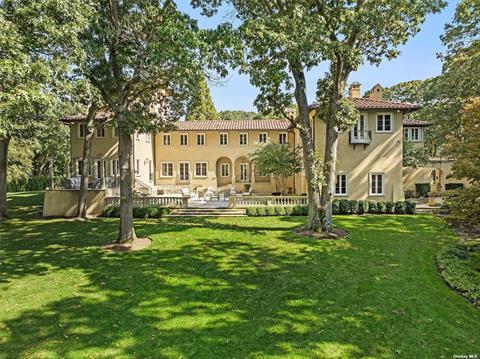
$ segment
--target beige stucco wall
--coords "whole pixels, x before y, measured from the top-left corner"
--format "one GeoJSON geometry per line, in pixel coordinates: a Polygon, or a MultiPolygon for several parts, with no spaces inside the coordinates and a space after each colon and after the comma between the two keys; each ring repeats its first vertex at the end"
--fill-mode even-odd
{"type": "MultiPolygon", "coordinates": [[[[113,177],[113,161],[118,161],[118,138],[114,136],[114,129],[110,126],[105,126],[105,138],[98,138],[95,130],[92,142],[92,149],[91,154],[92,160],[95,166],[97,160],[101,160],[105,161],[106,170],[105,177],[113,177]]],[[[135,135],[133,137],[134,152],[133,169],[137,169],[137,158],[139,161],[139,174],[135,177],[149,186],[154,186],[154,179],[149,177],[149,161],[152,161],[152,174],[154,171],[154,135],[151,135],[150,142],[145,134],[135,135]]],[[[79,136],[79,131],[80,123],[74,123],[70,125],[71,155],[74,173],[75,174],[77,161],[82,158],[83,151],[84,139],[79,136]]],[[[96,176],[96,167],[91,175],[96,176]]]]}
{"type": "MultiPolygon", "coordinates": [[[[376,110],[374,111],[361,111],[360,113],[367,116],[367,124],[366,129],[371,131],[371,143],[367,145],[359,144],[354,145],[349,143],[349,131],[339,134],[338,149],[337,173],[347,173],[347,196],[334,196],[338,199],[364,199],[382,201],[397,201],[405,199],[402,181],[403,128],[402,123],[403,114],[399,111],[393,111],[376,110]],[[384,173],[384,195],[369,196],[369,173],[384,173]],[[376,131],[376,113],[393,114],[394,124],[392,132],[388,133],[380,133],[376,131]]],[[[323,156],[325,145],[325,123],[316,118],[315,125],[315,140],[317,149],[323,156]]]]}
{"type": "MultiPolygon", "coordinates": [[[[267,133],[272,142],[278,142],[279,134],[285,131],[273,131],[189,131],[183,132],[177,131],[171,132],[171,146],[163,145],[163,133],[157,134],[155,139],[156,143],[155,150],[155,183],[158,188],[165,188],[186,187],[192,189],[199,186],[216,188],[224,186],[233,186],[236,191],[243,191],[245,183],[238,180],[241,162],[248,162],[248,154],[256,148],[260,133],[267,133]],[[179,178],[179,162],[190,162],[190,182],[182,182],[179,178]],[[173,162],[174,177],[161,177],[161,162],[173,162]],[[207,162],[207,177],[195,177],[195,162],[207,162]],[[220,176],[219,163],[230,163],[230,176],[226,178],[220,176]],[[206,137],[205,145],[196,145],[196,133],[204,133],[206,137]],[[188,146],[180,146],[180,133],[188,133],[188,146]],[[240,133],[248,133],[248,145],[239,145],[240,133]],[[228,145],[220,145],[220,133],[228,133],[228,145]]],[[[249,167],[252,180],[246,183],[250,183],[254,193],[269,194],[275,190],[274,182],[256,182],[253,174],[256,170],[250,162],[249,167]]],[[[288,135],[288,143],[293,146],[295,142],[294,134],[290,131],[288,135]]],[[[294,181],[292,178],[288,183],[287,187],[294,187],[294,181]]]]}
{"type": "MultiPolygon", "coordinates": [[[[46,190],[45,193],[43,212],[44,217],[58,216],[65,217],[73,217],[77,215],[77,211],[79,191],[77,190],[46,190]]],[[[93,216],[100,215],[104,207],[105,199],[105,191],[101,190],[93,190],[88,192],[87,201],[88,205],[87,214],[93,216]]]]}

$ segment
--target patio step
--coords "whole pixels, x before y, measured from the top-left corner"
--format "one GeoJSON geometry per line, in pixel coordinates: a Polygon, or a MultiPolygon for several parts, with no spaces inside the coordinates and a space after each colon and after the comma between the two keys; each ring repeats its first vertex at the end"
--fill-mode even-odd
{"type": "Polygon", "coordinates": [[[168,217],[235,217],[246,216],[245,210],[241,209],[223,208],[183,208],[181,209],[177,209],[168,215],[168,217]]]}

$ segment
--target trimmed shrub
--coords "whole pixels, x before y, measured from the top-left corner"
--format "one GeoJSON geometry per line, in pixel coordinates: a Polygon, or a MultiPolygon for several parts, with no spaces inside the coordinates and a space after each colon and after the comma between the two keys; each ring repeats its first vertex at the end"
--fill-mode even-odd
{"type": "Polygon", "coordinates": [[[349,201],[345,199],[341,199],[339,202],[339,214],[348,214],[349,212],[349,201]]]}
{"type": "Polygon", "coordinates": [[[386,214],[387,212],[387,207],[386,202],[380,201],[381,202],[377,202],[377,213],[382,214],[386,214]]]}
{"type": "Polygon", "coordinates": [[[413,190],[406,190],[405,193],[405,198],[408,199],[412,198],[416,198],[418,197],[417,193],[413,190]]]}
{"type": "Polygon", "coordinates": [[[296,216],[303,216],[308,215],[308,207],[306,206],[294,206],[293,208],[293,212],[292,214],[296,216]]]}
{"type": "Polygon", "coordinates": [[[359,202],[356,200],[351,200],[350,199],[349,204],[350,213],[355,214],[357,214],[359,209],[359,202]]]}
{"type": "Polygon", "coordinates": [[[408,214],[415,214],[416,210],[416,203],[415,203],[411,201],[405,201],[405,212],[408,214]]]}
{"type": "Polygon", "coordinates": [[[405,214],[406,212],[406,206],[404,201],[399,201],[395,203],[395,210],[394,210],[396,214],[405,214]]]}
{"type": "Polygon", "coordinates": [[[387,209],[386,213],[391,214],[395,213],[394,212],[395,205],[394,202],[390,201],[389,201],[387,202],[386,203],[386,209],[387,209]]]}
{"type": "Polygon", "coordinates": [[[249,216],[256,216],[257,214],[257,210],[256,212],[257,208],[255,207],[247,207],[246,210],[246,215],[249,216]]]}
{"type": "Polygon", "coordinates": [[[102,211],[101,217],[115,217],[112,215],[115,210],[115,207],[113,206],[106,206],[102,211]]]}
{"type": "Polygon", "coordinates": [[[375,214],[377,213],[377,202],[373,200],[369,201],[368,202],[368,213],[375,214]]]}
{"type": "Polygon", "coordinates": [[[418,196],[423,198],[427,197],[429,192],[430,192],[430,183],[418,183],[416,184],[415,185],[415,191],[418,196]]]}
{"type": "Polygon", "coordinates": [[[290,216],[292,215],[293,211],[293,207],[291,206],[286,206],[284,207],[285,213],[285,215],[290,216]]]}
{"type": "Polygon", "coordinates": [[[266,206],[265,210],[266,216],[275,216],[275,207],[271,206],[266,206]]]}
{"type": "MultiPolygon", "coordinates": [[[[160,218],[170,213],[171,209],[166,207],[154,206],[148,206],[144,207],[133,207],[133,218],[160,218]]],[[[102,217],[109,217],[116,218],[120,217],[120,208],[117,206],[108,206],[103,209],[102,213],[102,217]]]]}
{"type": "Polygon", "coordinates": [[[285,211],[285,207],[280,206],[276,206],[275,208],[274,206],[275,215],[278,216],[285,216],[286,212],[285,211]]]}
{"type": "Polygon", "coordinates": [[[259,216],[265,216],[266,214],[266,207],[262,206],[261,207],[257,207],[256,210],[256,215],[259,216]]]}
{"type": "Polygon", "coordinates": [[[336,199],[332,201],[332,213],[335,215],[339,214],[339,200],[336,200],[336,199]]]}
{"type": "Polygon", "coordinates": [[[369,209],[369,204],[368,202],[364,200],[360,200],[359,202],[359,206],[358,213],[361,214],[368,213],[369,209]]]}

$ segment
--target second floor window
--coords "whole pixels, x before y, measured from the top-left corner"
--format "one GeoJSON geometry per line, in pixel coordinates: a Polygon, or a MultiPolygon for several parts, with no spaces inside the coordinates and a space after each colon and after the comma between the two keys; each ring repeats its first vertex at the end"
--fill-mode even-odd
{"type": "Polygon", "coordinates": [[[391,114],[377,114],[377,121],[376,128],[377,132],[392,132],[393,129],[392,116],[391,114]]]}
{"type": "Polygon", "coordinates": [[[244,146],[248,145],[248,134],[246,133],[240,133],[239,138],[239,144],[244,146]]]}
{"type": "Polygon", "coordinates": [[[88,125],[80,123],[82,124],[79,124],[79,138],[85,138],[85,137],[87,133],[87,126],[88,125]]]}
{"type": "Polygon", "coordinates": [[[112,133],[114,134],[112,134],[114,138],[118,138],[118,129],[117,127],[113,127],[112,129],[112,133]]]}
{"type": "Polygon", "coordinates": [[[259,136],[259,143],[266,143],[267,141],[267,133],[260,133],[259,136]]]}
{"type": "Polygon", "coordinates": [[[99,138],[104,138],[105,136],[105,127],[102,125],[97,125],[96,128],[96,137],[99,138]]]}
{"type": "Polygon", "coordinates": [[[419,128],[405,128],[404,131],[405,136],[405,140],[408,141],[417,142],[422,140],[421,131],[419,128]]]}
{"type": "Polygon", "coordinates": [[[183,146],[187,146],[188,144],[188,134],[180,134],[180,145],[183,146]]]}
{"type": "Polygon", "coordinates": [[[220,136],[220,145],[226,146],[227,144],[228,146],[228,134],[226,133],[221,133],[220,136]]]}
{"type": "Polygon", "coordinates": [[[347,195],[347,175],[345,174],[336,174],[335,193],[335,195],[347,195]]]}
{"type": "Polygon", "coordinates": [[[287,133],[280,133],[279,136],[279,143],[282,144],[286,144],[288,142],[287,139],[287,133]]]}
{"type": "Polygon", "coordinates": [[[163,134],[163,145],[166,146],[170,146],[171,144],[171,135],[169,134],[163,134]]]}
{"type": "Polygon", "coordinates": [[[197,134],[197,145],[203,146],[204,144],[205,146],[205,134],[197,134]]]}

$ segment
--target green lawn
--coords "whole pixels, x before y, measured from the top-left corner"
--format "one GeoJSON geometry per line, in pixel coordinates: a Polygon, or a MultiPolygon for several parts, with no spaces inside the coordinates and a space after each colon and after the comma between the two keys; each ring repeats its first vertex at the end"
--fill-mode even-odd
{"type": "Polygon", "coordinates": [[[199,358],[310,357],[326,358],[365,357],[375,358],[450,358],[455,354],[480,354],[480,311],[448,288],[435,271],[435,257],[441,246],[456,237],[441,221],[431,216],[356,216],[335,218],[335,224],[351,232],[350,239],[337,241],[318,241],[302,238],[292,233],[292,228],[302,225],[304,218],[168,219],[136,222],[137,234],[153,238],[152,247],[136,253],[108,254],[98,248],[116,237],[117,219],[100,219],[84,223],[59,219],[45,220],[38,217],[38,208],[29,206],[42,200],[40,194],[19,194],[10,197],[11,215],[18,216],[0,224],[0,357],[5,358],[199,358]]]}

